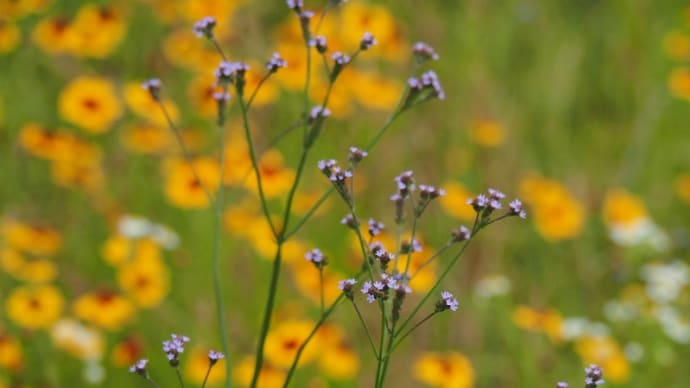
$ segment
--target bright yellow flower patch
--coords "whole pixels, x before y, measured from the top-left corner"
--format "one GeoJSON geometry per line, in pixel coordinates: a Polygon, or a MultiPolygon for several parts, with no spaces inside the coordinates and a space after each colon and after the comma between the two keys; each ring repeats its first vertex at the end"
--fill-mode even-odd
{"type": "Polygon", "coordinates": [[[5,302],[5,307],[8,317],[20,327],[31,330],[47,328],[59,319],[63,309],[64,301],[62,295],[58,289],[51,285],[40,285],[34,286],[26,285],[14,289],[8,296],[5,302]]]}
{"type": "Polygon", "coordinates": [[[92,133],[102,133],[109,130],[114,121],[121,115],[122,111],[121,103],[117,97],[114,86],[109,80],[99,77],[82,76],[71,81],[61,92],[58,101],[58,108],[62,118],[92,133]]]}
{"type": "Polygon", "coordinates": [[[583,205],[562,185],[558,181],[535,176],[524,178],[520,185],[521,196],[530,206],[538,232],[546,239],[552,241],[559,241],[573,238],[579,234],[584,224],[585,218],[585,210],[583,205]]]}
{"type": "MultiPolygon", "coordinates": [[[[264,362],[259,373],[257,388],[275,388],[282,387],[286,376],[286,373],[281,369],[274,366],[267,362],[264,362]]],[[[252,380],[255,363],[254,357],[250,356],[245,356],[233,367],[233,379],[238,386],[248,387],[252,380]]]]}
{"type": "Polygon", "coordinates": [[[118,330],[131,320],[134,312],[134,308],[128,300],[110,291],[100,291],[86,294],[78,298],[74,303],[73,309],[75,316],[85,321],[102,328],[109,330],[118,330]]]}
{"type": "Polygon", "coordinates": [[[193,161],[193,167],[184,160],[174,161],[165,166],[166,171],[165,195],[172,205],[182,208],[192,209],[205,208],[209,205],[209,199],[207,194],[213,195],[216,193],[220,179],[220,173],[217,161],[211,158],[205,157],[200,157],[193,161]]]}
{"type": "MultiPolygon", "coordinates": [[[[288,321],[276,324],[269,332],[266,338],[265,347],[265,356],[270,363],[277,366],[285,368],[290,367],[299,348],[314,327],[314,323],[309,321],[288,321]]],[[[321,346],[315,337],[303,351],[300,360],[299,365],[304,365],[309,363],[315,359],[321,346]]]]}
{"type": "Polygon", "coordinates": [[[429,386],[447,388],[469,388],[474,386],[475,374],[474,369],[469,359],[461,353],[455,352],[440,353],[432,352],[425,352],[418,357],[413,366],[413,372],[415,377],[420,381],[429,386]]]}
{"type": "Polygon", "coordinates": [[[20,342],[15,338],[11,337],[7,332],[0,331],[0,367],[12,371],[18,371],[23,367],[24,361],[23,353],[20,342]]]}
{"type": "Polygon", "coordinates": [[[21,40],[21,33],[15,24],[6,21],[0,20],[0,54],[8,53],[8,52],[12,51],[17,47],[21,40]]]}
{"type": "Polygon", "coordinates": [[[140,256],[134,260],[123,265],[119,268],[117,276],[118,285],[139,308],[151,308],[160,304],[169,291],[170,285],[170,278],[169,269],[166,267],[161,259],[154,256],[140,256]]]}
{"type": "MultiPolygon", "coordinates": [[[[208,349],[198,348],[193,348],[186,357],[184,369],[186,375],[189,381],[197,385],[201,385],[204,381],[209,366],[208,349]]],[[[219,359],[214,365],[208,377],[207,384],[209,387],[220,383],[224,381],[226,372],[225,359],[219,359]]]]}

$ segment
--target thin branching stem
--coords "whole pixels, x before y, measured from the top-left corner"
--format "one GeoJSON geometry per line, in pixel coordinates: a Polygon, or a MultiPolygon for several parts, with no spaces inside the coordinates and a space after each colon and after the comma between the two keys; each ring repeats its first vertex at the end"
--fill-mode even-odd
{"type": "Polygon", "coordinates": [[[206,372],[204,379],[202,383],[201,388],[205,388],[206,385],[212,368],[213,366],[213,364],[209,363],[209,366],[206,372]]]}
{"type": "Polygon", "coordinates": [[[357,305],[353,300],[352,304],[355,311],[364,329],[373,352],[377,360],[379,359],[379,354],[377,350],[367,325],[357,305]]]}
{"type": "Polygon", "coordinates": [[[176,375],[181,388],[185,388],[185,386],[181,373],[179,369],[179,367],[175,367],[176,375]]]}
{"type": "Polygon", "coordinates": [[[438,312],[434,311],[428,315],[405,333],[401,335],[397,339],[397,343],[396,341],[391,349],[391,352],[400,345],[407,336],[408,336],[415,330],[427,321],[438,312]]]}

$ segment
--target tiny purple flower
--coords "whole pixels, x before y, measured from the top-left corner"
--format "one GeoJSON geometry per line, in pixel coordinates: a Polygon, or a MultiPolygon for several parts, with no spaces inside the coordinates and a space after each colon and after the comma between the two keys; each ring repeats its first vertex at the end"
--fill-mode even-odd
{"type": "Polygon", "coordinates": [[[331,58],[335,61],[336,65],[341,66],[343,66],[347,64],[351,61],[351,57],[348,55],[344,54],[340,52],[336,52],[331,55],[331,58]]]}
{"type": "Polygon", "coordinates": [[[216,25],[216,18],[209,16],[207,16],[198,21],[194,24],[193,29],[194,33],[200,38],[205,36],[210,39],[213,38],[213,30],[216,25]]]}
{"type": "Polygon", "coordinates": [[[384,228],[385,228],[385,224],[372,218],[369,218],[368,223],[368,231],[371,237],[379,235],[384,228]]]}
{"type": "Polygon", "coordinates": [[[342,290],[343,291],[347,290],[349,288],[351,289],[353,285],[357,283],[356,279],[352,278],[341,280],[338,283],[338,289],[342,290]]]}
{"type": "Polygon", "coordinates": [[[146,376],[147,372],[146,370],[146,366],[148,362],[148,359],[141,359],[137,361],[133,364],[133,365],[129,367],[129,372],[138,374],[142,376],[146,376]]]}
{"type": "Polygon", "coordinates": [[[511,210],[510,209],[510,214],[519,216],[521,218],[526,219],[527,215],[527,212],[523,209],[523,205],[521,201],[518,199],[514,199],[514,200],[510,202],[509,206],[511,210]]]}
{"type": "Polygon", "coordinates": [[[158,101],[160,98],[160,91],[162,86],[162,82],[157,78],[151,78],[141,84],[143,89],[147,90],[154,100],[158,101]]]}
{"type": "Polygon", "coordinates": [[[436,312],[441,312],[446,310],[457,311],[458,309],[459,303],[457,299],[451,293],[447,291],[443,291],[441,295],[441,299],[437,302],[436,307],[436,312]]]}
{"type": "Polygon", "coordinates": [[[468,240],[471,236],[471,233],[469,229],[465,226],[460,226],[460,227],[452,231],[451,236],[453,242],[460,242],[468,240]]]}
{"type": "Polygon", "coordinates": [[[603,378],[603,371],[598,365],[591,364],[585,368],[585,388],[595,388],[600,385],[604,384],[605,382],[603,378]]]}
{"type": "Polygon", "coordinates": [[[320,35],[310,39],[308,43],[310,47],[315,47],[318,52],[322,54],[326,52],[327,50],[327,40],[325,36],[320,35]]]}
{"type": "Polygon", "coordinates": [[[286,0],[286,3],[289,8],[295,10],[295,11],[299,11],[304,5],[303,0],[286,0]]]}
{"type": "Polygon", "coordinates": [[[331,112],[328,108],[325,108],[319,105],[312,108],[310,112],[310,120],[314,121],[319,118],[325,118],[329,116],[330,116],[331,112]]]}
{"type": "Polygon", "coordinates": [[[345,225],[353,229],[357,228],[358,224],[357,220],[356,220],[352,214],[348,214],[342,218],[340,222],[341,222],[341,224],[345,225]]]}
{"type": "Polygon", "coordinates": [[[208,355],[209,361],[211,365],[211,366],[215,364],[219,360],[224,358],[226,356],[222,353],[214,350],[209,350],[208,355]]]}
{"type": "Polygon", "coordinates": [[[569,386],[569,384],[565,382],[559,382],[556,384],[556,388],[568,388],[569,386]]]}
{"type": "Polygon", "coordinates": [[[317,268],[321,269],[328,263],[327,258],[319,248],[315,248],[305,254],[305,259],[313,263],[317,268]]]}
{"type": "Polygon", "coordinates": [[[163,350],[166,354],[166,356],[169,361],[171,365],[176,367],[179,363],[178,356],[179,358],[179,354],[184,352],[184,344],[190,341],[189,337],[183,335],[171,334],[171,340],[165,341],[163,343],[163,350]]]}
{"type": "Polygon", "coordinates": [[[370,33],[369,32],[365,32],[363,37],[361,40],[360,45],[360,49],[364,51],[369,49],[373,46],[377,44],[378,44],[378,42],[374,36],[370,33]]]}
{"type": "Polygon", "coordinates": [[[413,54],[416,58],[419,63],[423,62],[430,59],[434,60],[438,60],[440,57],[431,46],[423,42],[416,42],[413,47],[413,54]]]}
{"type": "Polygon", "coordinates": [[[267,70],[271,73],[274,73],[278,71],[278,69],[287,67],[287,62],[281,57],[279,53],[275,52],[267,63],[266,66],[267,70]]]}
{"type": "Polygon", "coordinates": [[[227,92],[217,91],[213,93],[213,99],[218,102],[226,102],[230,100],[231,99],[231,95],[227,92]]]}
{"type": "Polygon", "coordinates": [[[368,152],[357,147],[352,146],[349,150],[350,150],[349,155],[349,160],[353,163],[357,163],[364,159],[367,155],[368,157],[368,152]]]}

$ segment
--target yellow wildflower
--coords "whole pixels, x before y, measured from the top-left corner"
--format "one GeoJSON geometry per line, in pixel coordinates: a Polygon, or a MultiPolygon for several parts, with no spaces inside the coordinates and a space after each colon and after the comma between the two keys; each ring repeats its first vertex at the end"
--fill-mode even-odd
{"type": "Polygon", "coordinates": [[[214,159],[206,157],[200,157],[193,161],[193,167],[189,165],[186,161],[174,161],[167,166],[166,176],[165,193],[167,198],[173,205],[183,208],[206,208],[209,204],[209,199],[207,193],[211,195],[215,194],[220,181],[220,173],[218,163],[214,159]]]}
{"type": "Polygon", "coordinates": [[[15,49],[18,45],[21,39],[21,35],[20,31],[15,24],[6,21],[0,20],[0,54],[7,53],[15,49]]]}
{"type": "MultiPolygon", "coordinates": [[[[265,345],[265,355],[267,360],[273,365],[286,368],[291,366],[298,349],[314,327],[314,323],[309,321],[294,321],[279,322],[267,335],[265,345]]],[[[321,348],[315,337],[304,350],[302,353],[299,365],[304,365],[314,360],[321,348]]]]}
{"type": "MultiPolygon", "coordinates": [[[[153,99],[149,92],[143,89],[140,82],[129,82],[125,85],[123,94],[125,102],[130,110],[139,116],[154,124],[163,128],[168,128],[169,126],[162,109],[157,101],[153,99]]],[[[171,100],[163,98],[162,102],[172,121],[175,122],[179,119],[179,112],[176,105],[171,100]]]]}
{"type": "Polygon", "coordinates": [[[140,256],[134,260],[123,265],[119,269],[117,276],[118,284],[137,306],[144,308],[151,308],[160,304],[169,291],[170,283],[170,276],[169,271],[160,258],[155,256],[140,256]]]}
{"type": "Polygon", "coordinates": [[[470,126],[469,131],[470,138],[479,145],[485,147],[497,147],[504,143],[505,135],[505,129],[501,124],[493,120],[480,120],[475,122],[470,126]]]}
{"type": "Polygon", "coordinates": [[[12,371],[18,371],[23,367],[24,359],[22,349],[18,340],[10,336],[7,332],[0,331],[0,367],[12,371]]]}
{"type": "Polygon", "coordinates": [[[58,54],[68,52],[73,47],[75,47],[78,37],[68,20],[63,18],[49,17],[38,22],[34,28],[32,35],[32,39],[40,49],[50,54],[58,54]]]}
{"type": "Polygon", "coordinates": [[[140,359],[143,354],[143,345],[137,338],[129,336],[115,344],[111,352],[110,359],[114,366],[119,367],[123,367],[131,365],[135,362],[140,359]]]}
{"type": "Polygon", "coordinates": [[[62,236],[60,232],[52,228],[24,223],[11,219],[4,219],[1,225],[3,235],[7,244],[16,249],[34,255],[51,256],[57,253],[60,249],[62,245],[62,236]]]}
{"type": "Polygon", "coordinates": [[[606,195],[603,205],[603,212],[604,222],[610,226],[629,226],[637,222],[642,219],[647,218],[647,212],[645,206],[641,200],[623,189],[612,189],[606,195]]]}
{"type": "Polygon", "coordinates": [[[518,306],[514,311],[512,317],[514,323],[522,329],[537,332],[544,332],[553,341],[560,341],[562,338],[562,325],[563,319],[560,313],[553,309],[543,310],[538,310],[525,306],[518,306]]]}
{"type": "Polygon", "coordinates": [[[472,221],[475,217],[476,213],[471,205],[467,204],[467,200],[472,198],[475,196],[461,184],[453,181],[451,182],[445,182],[442,186],[446,192],[445,196],[440,197],[440,203],[446,213],[453,217],[467,221],[472,221]]]}
{"type": "Polygon", "coordinates": [[[82,7],[78,12],[71,26],[76,36],[70,49],[73,54],[90,57],[103,58],[113,52],[116,47],[123,39],[126,31],[125,16],[121,9],[111,7],[89,4],[82,7]]]}
{"type": "Polygon", "coordinates": [[[85,321],[107,330],[119,330],[125,324],[131,320],[134,312],[132,304],[126,299],[110,291],[101,291],[84,294],[74,302],[73,308],[75,316],[85,321]]]}
{"type": "Polygon", "coordinates": [[[541,177],[532,176],[522,180],[520,188],[521,195],[531,208],[538,232],[547,240],[556,241],[574,238],[581,231],[585,218],[584,206],[571,195],[559,182],[541,177]]]}
{"type": "Polygon", "coordinates": [[[122,114],[121,102],[117,99],[113,84],[104,78],[83,76],[74,80],[63,89],[58,99],[58,106],[60,114],[64,119],[92,133],[102,133],[110,129],[113,122],[122,114]]]}
{"type": "Polygon", "coordinates": [[[676,30],[668,32],[664,37],[663,42],[664,51],[670,59],[682,61],[690,59],[690,36],[681,31],[676,30]]]}
{"type": "Polygon", "coordinates": [[[326,376],[338,380],[350,379],[355,377],[359,369],[360,364],[357,354],[345,339],[342,329],[332,324],[325,324],[317,331],[316,335],[322,344],[322,350],[318,362],[320,368],[326,376]]]}
{"type": "Polygon", "coordinates": [[[122,141],[126,148],[136,153],[149,154],[160,154],[169,149],[175,142],[171,130],[157,125],[139,123],[128,127],[122,132],[122,141]]]}
{"type": "MultiPolygon", "coordinates": [[[[267,150],[259,160],[259,170],[261,178],[263,193],[267,198],[274,198],[283,195],[290,189],[294,179],[295,173],[292,169],[285,167],[282,154],[276,150],[267,150]]],[[[255,175],[253,175],[245,181],[245,186],[253,192],[258,195],[258,184],[257,186],[255,175]]]]}
{"type": "Polygon", "coordinates": [[[686,67],[678,67],[672,71],[669,77],[668,82],[668,86],[670,91],[673,96],[686,100],[690,100],[690,69],[686,67]]]}
{"type": "MultiPolygon", "coordinates": [[[[264,362],[259,373],[257,388],[277,388],[283,386],[286,375],[284,371],[274,366],[267,362],[264,362]]],[[[233,378],[239,386],[248,387],[252,380],[255,363],[254,361],[254,357],[248,356],[242,358],[238,364],[233,367],[233,378]]]]}
{"type": "Polygon", "coordinates": [[[28,285],[18,287],[11,292],[7,298],[5,304],[7,316],[19,326],[31,330],[45,328],[49,327],[58,320],[62,312],[64,301],[62,296],[59,290],[53,286],[49,285],[28,285]]]}
{"type": "Polygon", "coordinates": [[[432,352],[425,352],[417,358],[413,366],[413,374],[417,379],[425,384],[436,387],[449,388],[469,388],[474,386],[475,376],[474,369],[469,359],[461,353],[455,352],[440,353],[432,352]]]}

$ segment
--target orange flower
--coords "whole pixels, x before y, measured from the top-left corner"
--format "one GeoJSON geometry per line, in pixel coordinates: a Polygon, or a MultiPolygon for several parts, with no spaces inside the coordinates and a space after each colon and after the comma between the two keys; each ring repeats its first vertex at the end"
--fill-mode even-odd
{"type": "Polygon", "coordinates": [[[413,372],[416,378],[425,384],[436,387],[449,388],[469,388],[474,386],[475,374],[474,369],[469,359],[461,353],[455,352],[440,353],[430,352],[426,352],[417,358],[413,366],[413,372]]]}
{"type": "Polygon", "coordinates": [[[547,240],[556,241],[574,238],[582,229],[585,219],[585,213],[584,206],[571,195],[563,185],[556,181],[535,176],[530,176],[522,180],[520,187],[521,195],[531,208],[538,232],[547,240]]]}
{"type": "Polygon", "coordinates": [[[596,337],[583,337],[578,340],[575,345],[575,349],[586,364],[598,364],[605,372],[605,379],[614,383],[621,384],[628,381],[630,373],[630,366],[625,354],[615,340],[607,336],[598,336],[596,337]]]}
{"type": "Polygon", "coordinates": [[[482,120],[474,122],[469,131],[470,137],[479,145],[485,147],[495,147],[499,146],[504,142],[505,136],[505,130],[501,124],[493,120],[482,120]]]}
{"type": "Polygon", "coordinates": [[[562,338],[562,325],[563,319],[560,313],[553,309],[543,310],[536,310],[526,306],[518,306],[514,311],[512,317],[514,323],[519,327],[526,330],[546,333],[549,338],[553,341],[560,341],[562,338]]]}
{"type": "Polygon", "coordinates": [[[116,343],[111,352],[110,359],[114,366],[119,367],[125,367],[131,365],[135,362],[140,359],[143,354],[143,345],[137,338],[129,336],[117,343],[116,343]]]}
{"type": "MultiPolygon", "coordinates": [[[[286,376],[285,372],[281,369],[275,367],[268,362],[264,362],[259,374],[257,388],[269,388],[282,387],[286,376]]],[[[233,369],[233,378],[238,385],[245,387],[249,386],[252,380],[255,363],[253,356],[247,356],[242,358],[238,364],[233,369]]]]}
{"type": "Polygon", "coordinates": [[[120,267],[117,275],[118,284],[137,306],[141,308],[151,308],[160,304],[169,291],[170,285],[170,276],[169,271],[160,258],[155,256],[139,256],[134,260],[125,264],[120,267]]]}
{"type": "Polygon", "coordinates": [[[146,124],[138,124],[127,127],[122,133],[122,142],[127,148],[135,152],[145,154],[160,154],[171,147],[174,143],[174,139],[170,129],[161,127],[156,125],[146,124]]]}
{"type": "Polygon", "coordinates": [[[644,203],[637,197],[629,193],[623,189],[613,189],[608,192],[604,200],[603,207],[604,222],[610,226],[629,226],[647,217],[647,212],[644,203]]]}
{"type": "MultiPolygon", "coordinates": [[[[314,327],[314,323],[309,321],[286,321],[277,325],[267,334],[265,345],[265,353],[266,357],[270,363],[277,366],[286,368],[291,366],[298,349],[314,327]]],[[[315,359],[321,346],[315,337],[304,350],[300,360],[300,365],[304,365],[315,359]]]]}
{"type": "Polygon", "coordinates": [[[690,203],[690,174],[685,173],[678,176],[675,181],[675,191],[679,198],[688,203],[690,203]]]}
{"type": "Polygon", "coordinates": [[[26,224],[12,219],[6,219],[2,221],[2,233],[7,243],[11,246],[21,251],[36,255],[52,256],[58,252],[62,245],[62,236],[60,232],[54,229],[43,226],[26,224]]]}
{"type": "Polygon", "coordinates": [[[18,340],[8,335],[8,334],[0,330],[0,367],[13,371],[18,371],[23,367],[24,359],[22,349],[18,340]]]}
{"type": "Polygon", "coordinates": [[[220,174],[218,163],[213,159],[205,157],[200,157],[193,161],[193,167],[189,165],[186,161],[174,161],[167,166],[165,193],[170,203],[178,207],[191,209],[196,208],[206,208],[209,204],[209,199],[207,194],[214,195],[219,184],[220,174]]]}
{"type": "Polygon", "coordinates": [[[72,28],[77,38],[72,42],[73,44],[70,48],[73,53],[77,55],[90,57],[103,58],[113,52],[116,47],[123,39],[126,32],[125,16],[121,10],[113,7],[99,6],[89,4],[82,7],[77,14],[72,24],[72,28]]]}
{"type": "Polygon", "coordinates": [[[686,100],[690,100],[690,69],[684,67],[680,67],[673,70],[669,76],[668,85],[670,91],[673,96],[686,100]]]}
{"type": "Polygon", "coordinates": [[[78,298],[74,304],[74,314],[81,319],[102,328],[109,330],[118,330],[132,318],[134,311],[132,304],[126,299],[110,291],[100,291],[86,294],[78,298]]]}
{"type": "MultiPolygon", "coordinates": [[[[157,101],[153,99],[149,92],[143,89],[140,82],[129,82],[125,85],[123,94],[125,102],[130,110],[139,116],[156,125],[163,128],[168,128],[168,123],[162,109],[157,101]]],[[[172,121],[175,122],[179,119],[179,112],[176,105],[171,100],[163,98],[162,102],[172,121]]]]}
{"type": "Polygon", "coordinates": [[[63,89],[58,100],[60,115],[66,120],[92,133],[102,133],[108,130],[114,121],[122,114],[121,102],[117,99],[113,84],[104,78],[83,76],[74,80],[63,89]]]}
{"type": "MultiPolygon", "coordinates": [[[[202,384],[205,380],[209,365],[208,349],[198,348],[198,347],[191,350],[185,362],[185,374],[190,381],[198,385],[202,384]]],[[[206,382],[209,386],[218,384],[224,381],[226,372],[225,359],[219,359],[213,366],[206,382]]]]}
{"type": "Polygon", "coordinates": [[[32,38],[38,47],[49,54],[58,54],[67,52],[77,44],[75,42],[78,38],[67,19],[55,17],[49,17],[38,22],[34,28],[32,38]]]}
{"type": "MultiPolygon", "coordinates": [[[[259,161],[259,169],[262,183],[263,193],[266,197],[271,198],[277,197],[286,193],[290,188],[294,180],[295,172],[291,169],[284,166],[283,157],[279,151],[275,150],[268,150],[263,155],[259,161]]],[[[256,194],[258,194],[258,187],[254,175],[245,182],[246,187],[256,194]]]]}
{"type": "Polygon", "coordinates": [[[61,315],[64,303],[63,297],[58,289],[50,285],[38,285],[36,286],[22,286],[15,289],[10,293],[5,302],[6,311],[9,318],[21,327],[32,330],[50,327],[53,323],[57,321],[61,315]]]}
{"type": "Polygon", "coordinates": [[[445,182],[442,186],[446,191],[446,195],[440,198],[440,203],[444,210],[450,215],[461,220],[470,221],[474,219],[476,214],[471,205],[467,204],[467,200],[475,197],[463,185],[457,182],[445,182]]]}

